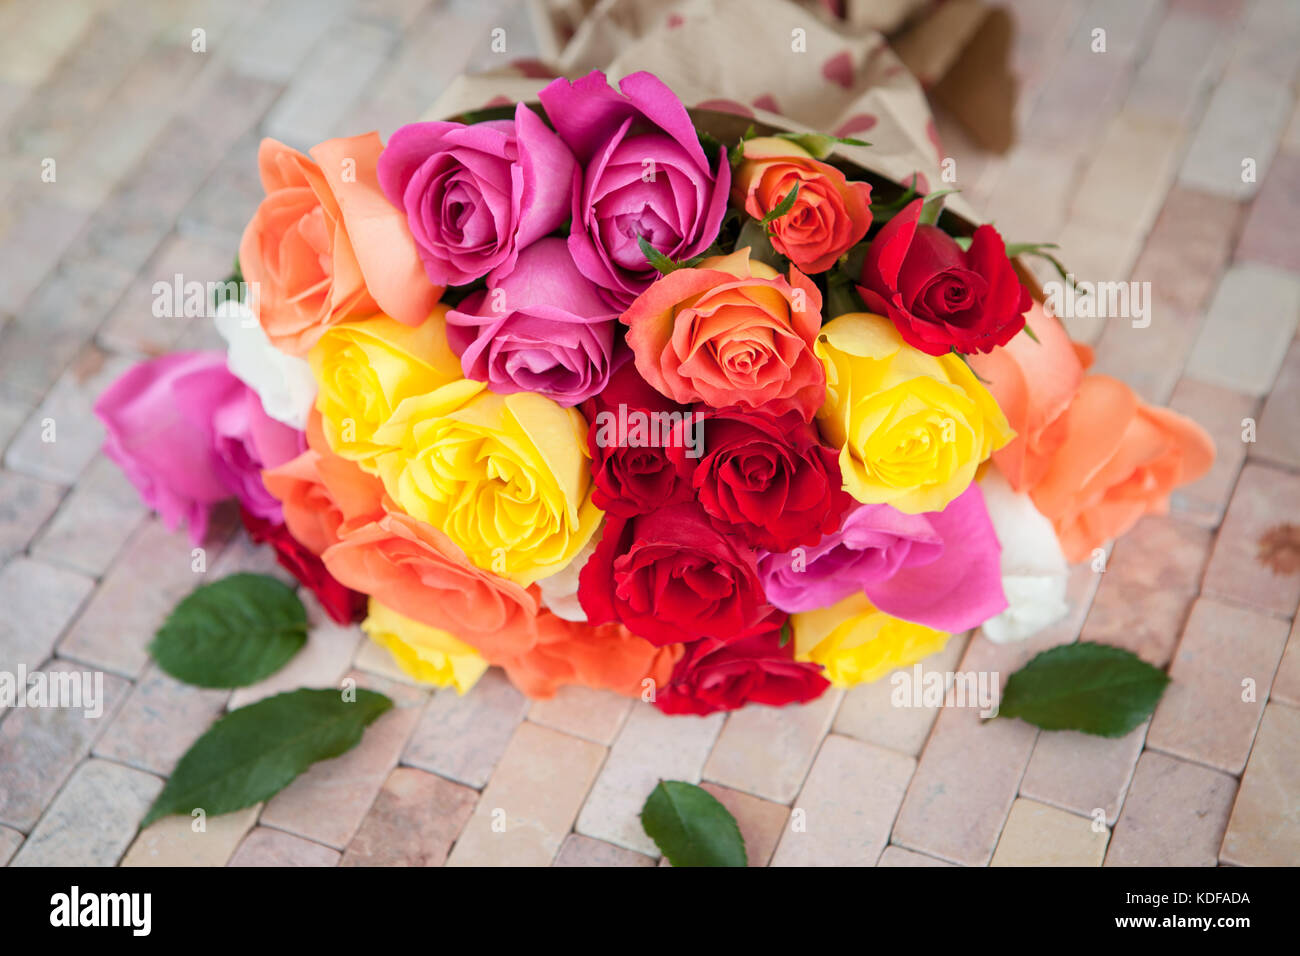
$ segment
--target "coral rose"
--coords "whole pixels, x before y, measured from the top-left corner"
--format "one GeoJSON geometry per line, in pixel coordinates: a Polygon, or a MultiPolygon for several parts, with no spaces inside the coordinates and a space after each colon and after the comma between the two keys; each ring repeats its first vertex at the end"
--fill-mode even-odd
{"type": "Polygon", "coordinates": [[[382,313],[411,326],[424,322],[443,290],[427,280],[404,214],[389,203],[378,185],[376,166],[383,147],[378,133],[329,140],[313,148],[310,157],[270,138],[262,140],[257,158],[265,197],[243,234],[238,259],[244,279],[256,290],[252,297],[261,327],[276,347],[291,355],[304,355],[328,327],[352,317],[382,313]]]}
{"type": "Polygon", "coordinates": [[[816,159],[798,144],[779,137],[760,137],[744,141],[742,161],[733,176],[732,203],[743,207],[751,217],[761,220],[779,206],[797,186],[798,192],[791,209],[771,224],[772,247],[806,274],[828,271],[838,259],[865,236],[871,224],[870,185],[864,182],[849,182],[840,170],[816,159]]]}
{"type": "Polygon", "coordinates": [[[629,327],[626,337],[642,377],[664,395],[680,403],[703,402],[717,408],[737,404],[778,414],[794,408],[809,422],[825,397],[825,375],[812,349],[821,323],[822,296],[811,280],[792,266],[788,280],[764,263],[750,259],[748,247],[729,255],[705,259],[696,267],[678,269],[658,279],[620,317],[629,327]]]}

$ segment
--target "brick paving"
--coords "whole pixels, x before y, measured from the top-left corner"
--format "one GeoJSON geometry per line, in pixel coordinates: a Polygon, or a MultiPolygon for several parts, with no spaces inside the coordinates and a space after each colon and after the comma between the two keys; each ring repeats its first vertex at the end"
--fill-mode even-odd
{"type": "Polygon", "coordinates": [[[254,144],[265,133],[298,145],[416,118],[456,73],[499,65],[490,30],[505,23],[510,59],[538,55],[523,5],[505,0],[66,0],[0,5],[0,550],[0,670],[104,671],[104,713],[16,710],[0,714],[0,865],[653,865],[659,860],[636,815],[659,777],[701,782],[737,816],[753,865],[1300,865],[1300,337],[1300,241],[1300,114],[1296,94],[1300,6],[1289,0],[1211,4],[1192,0],[1015,0],[1022,142],[1005,156],[981,155],[941,116],[938,131],[957,161],[959,186],[1013,240],[1059,241],[1062,258],[1081,279],[1151,281],[1153,322],[1072,320],[1071,333],[1097,347],[1097,368],[1201,421],[1219,443],[1216,468],[1113,547],[1105,574],[1080,565],[1070,582],[1075,613],[1026,645],[1001,646],[960,634],[926,667],[1010,673],[1037,651],[1081,638],[1121,645],[1170,670],[1174,682],[1150,722],[1117,741],[1041,731],[1020,722],[981,724],[974,710],[891,707],[887,682],[833,694],[803,709],[668,719],[644,704],[576,688],[548,702],[529,702],[492,672],[465,698],[413,686],[353,628],[339,628],[312,606],[310,645],[277,676],[231,694],[181,686],[150,666],[144,649],[167,611],[202,578],[274,566],[236,533],[233,514],[219,514],[201,554],[157,523],[99,451],[92,399],[129,361],[170,349],[219,345],[211,329],[152,318],[150,287],[178,272],[202,281],[222,278],[258,197],[254,144]],[[395,699],[353,752],[312,769],[268,803],[193,826],[181,816],[138,825],[180,754],[221,713],[293,686],[332,686],[348,676],[395,699]],[[1096,28],[1107,30],[1107,52],[1092,51],[1096,28]]]}

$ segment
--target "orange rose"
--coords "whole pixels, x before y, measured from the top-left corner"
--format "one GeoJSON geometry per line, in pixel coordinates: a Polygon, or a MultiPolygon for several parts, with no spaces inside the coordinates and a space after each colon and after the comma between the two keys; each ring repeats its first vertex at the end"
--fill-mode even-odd
{"type": "Polygon", "coordinates": [[[489,659],[520,655],[531,649],[537,640],[536,616],[540,605],[535,592],[472,565],[461,551],[440,531],[403,513],[388,510],[381,518],[344,523],[339,541],[320,556],[331,574],[344,585],[366,594],[405,617],[448,632],[476,648],[489,659]]]}
{"type": "Polygon", "coordinates": [[[1167,513],[1171,489],[1205,475],[1213,461],[1214,445],[1208,434],[1196,423],[1167,409],[1144,405],[1127,385],[1106,375],[1090,375],[1085,377],[1066,414],[1065,434],[1040,481],[1029,492],[1037,509],[1051,520],[1068,561],[1084,561],[1092,550],[1127,531],[1146,513],[1167,513]]]}
{"type": "Polygon", "coordinates": [[[550,698],[560,686],[572,684],[610,691],[634,698],[642,693],[645,679],[652,680],[654,689],[667,686],[675,664],[683,654],[683,644],[657,647],[634,635],[617,623],[595,627],[583,622],[570,622],[543,609],[536,620],[538,637],[535,645],[525,653],[511,656],[487,654],[489,662],[503,667],[516,687],[532,698],[550,698]]]}
{"type": "Polygon", "coordinates": [[[620,319],[630,327],[626,337],[641,376],[664,395],[684,405],[699,400],[717,408],[734,404],[761,407],[777,415],[794,408],[809,422],[825,397],[825,375],[812,347],[821,324],[821,294],[809,278],[792,266],[788,281],[765,263],[750,260],[748,247],[730,255],[706,259],[695,268],[681,268],[661,277],[634,301],[620,319]]]}
{"type": "Polygon", "coordinates": [[[1016,490],[1028,492],[1038,510],[1051,521],[1068,560],[1084,561],[1092,550],[1129,530],[1145,513],[1166,513],[1171,489],[1201,477],[1209,468],[1214,456],[1213,441],[1198,424],[1169,410],[1145,405],[1127,385],[1108,376],[1084,374],[1092,359],[1089,347],[1071,342],[1060,322],[1035,303],[1026,322],[1040,341],[1022,335],[987,354],[967,356],[1019,436],[992,456],[995,464],[1016,490]]]}
{"type": "Polygon", "coordinates": [[[864,182],[849,182],[840,170],[816,159],[799,145],[781,137],[764,137],[747,140],[743,146],[743,160],[733,175],[731,198],[734,205],[741,205],[750,216],[760,220],[777,208],[797,185],[798,192],[792,207],[771,224],[771,245],[805,273],[821,273],[831,268],[839,257],[864,238],[871,224],[870,185],[864,182]]]}
{"type": "Polygon", "coordinates": [[[308,450],[283,465],[262,472],[263,483],[274,497],[282,503],[285,525],[296,540],[318,557],[339,539],[339,529],[348,516],[383,514],[382,498],[383,488],[379,479],[363,472],[352,463],[330,452],[321,430],[321,415],[313,409],[307,421],[306,434],[308,450]]]}
{"type": "Polygon", "coordinates": [[[259,150],[259,169],[266,196],[243,233],[238,258],[244,279],[256,288],[252,301],[263,330],[276,347],[291,355],[304,355],[328,327],[348,318],[381,312],[411,326],[426,320],[443,291],[429,283],[403,212],[389,203],[379,186],[375,167],[383,147],[377,132],[329,140],[311,149],[311,158],[270,138],[262,140],[259,150]]]}
{"type": "Polygon", "coordinates": [[[446,630],[487,655],[518,656],[530,650],[537,639],[538,594],[477,567],[442,532],[400,511],[387,497],[379,480],[329,450],[320,434],[318,415],[308,425],[309,450],[284,466],[263,472],[264,483],[283,505],[285,524],[296,538],[320,557],[331,574],[343,585],[366,594],[401,615],[431,627],[446,630]]]}
{"type": "Polygon", "coordinates": [[[1084,377],[1085,368],[1091,363],[1091,349],[1072,342],[1058,320],[1046,314],[1041,304],[1036,301],[1026,316],[1026,325],[1038,339],[1037,343],[1027,334],[1014,336],[1008,343],[987,353],[966,355],[966,359],[996,400],[1017,437],[993,454],[993,460],[1016,491],[1024,491],[1039,483],[1065,437],[1065,412],[1084,377]]]}

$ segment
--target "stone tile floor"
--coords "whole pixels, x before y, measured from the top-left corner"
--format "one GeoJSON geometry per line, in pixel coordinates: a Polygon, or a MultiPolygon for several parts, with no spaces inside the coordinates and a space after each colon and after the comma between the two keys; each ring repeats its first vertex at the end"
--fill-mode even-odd
{"type": "MultiPolygon", "coordinates": [[[[1169,669],[1174,683],[1149,724],[1116,741],[1041,731],[1017,721],[980,722],[972,709],[891,708],[887,682],[830,695],[805,708],[671,719],[642,704],[582,689],[530,704],[493,671],[466,697],[408,686],[376,648],[315,612],[310,646],[279,675],[233,694],[184,688],[150,666],[144,648],[171,605],[197,583],[189,541],[162,530],[99,451],[92,399],[133,358],[217,342],[205,325],[154,320],[149,307],[155,280],[222,278],[258,196],[254,143],[266,133],[298,145],[416,118],[457,72],[500,64],[489,32],[505,26],[509,59],[537,53],[524,6],[500,0],[9,0],[0,14],[0,449],[0,669],[103,670],[105,710],[97,720],[51,709],[0,714],[0,863],[77,865],[656,864],[636,813],[659,777],[701,781],[736,814],[754,864],[1005,865],[1300,864],[1300,346],[1300,296],[1300,115],[1296,101],[1300,6],[1292,0],[1015,0],[1022,141],[1005,157],[984,156],[942,117],[939,128],[965,194],[1013,239],[1055,240],[1080,279],[1150,281],[1153,321],[1072,322],[1072,334],[1097,346],[1097,367],[1204,423],[1219,443],[1215,470],[1115,545],[1102,574],[1082,564],[1072,578],[1074,614],[1027,645],[999,647],[977,635],[956,637],[927,667],[1009,673],[1041,649],[1080,638],[1122,645],[1169,669]],[[201,834],[183,817],[137,827],[175,761],[220,712],[289,687],[333,685],[348,675],[396,700],[353,752],[311,770],[265,805],[210,820],[201,834]]],[[[223,515],[205,546],[206,576],[274,568],[223,515]]]]}

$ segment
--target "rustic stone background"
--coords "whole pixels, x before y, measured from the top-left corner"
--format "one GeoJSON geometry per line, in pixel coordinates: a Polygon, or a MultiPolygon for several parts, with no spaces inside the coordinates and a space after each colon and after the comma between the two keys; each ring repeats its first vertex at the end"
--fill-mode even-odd
{"type": "MultiPolygon", "coordinates": [[[[927,667],[1012,671],[1040,649],[1079,638],[1123,645],[1170,669],[1174,681],[1150,724],[1117,741],[1041,731],[1016,721],[980,725],[974,710],[892,709],[887,682],[831,695],[807,707],[670,720],[646,705],[583,690],[531,705],[493,671],[466,697],[409,686],[360,634],[316,617],[308,649],[271,680],[231,694],[182,687],[151,667],[144,649],[170,606],[197,584],[185,535],[166,534],[99,450],[92,399],[133,360],[178,347],[219,346],[207,322],[153,319],[150,287],[158,279],[222,279],[259,194],[254,149],[264,134],[304,148],[329,136],[393,128],[419,115],[454,74],[505,62],[490,50],[490,30],[505,27],[509,59],[537,55],[526,7],[496,0],[11,0],[0,8],[0,609],[0,669],[104,670],[107,706],[98,721],[64,710],[15,710],[0,716],[0,861],[20,865],[480,863],[654,866],[657,856],[636,815],[658,778],[701,780],[738,816],[754,864],[1300,864],[1300,643],[1294,622],[1300,595],[1300,240],[1300,113],[1296,109],[1300,5],[1289,0],[1015,0],[1022,142],[1006,157],[983,156],[941,119],[940,133],[965,195],[1013,240],[1059,240],[1063,258],[1081,278],[1150,280],[1156,301],[1149,329],[1120,320],[1071,328],[1097,348],[1097,367],[1204,423],[1220,446],[1212,474],[1178,495],[1172,516],[1148,519],[1115,546],[1105,574],[1076,569],[1071,618],[1026,646],[1004,647],[961,635],[927,667]],[[332,686],[349,673],[397,701],[352,753],[313,769],[264,806],[210,820],[203,835],[175,817],[139,832],[138,823],[181,753],[222,711],[293,686],[332,686]],[[1107,52],[1089,49],[1093,28],[1107,29],[1107,52]],[[1257,161],[1258,182],[1241,181],[1244,157],[1257,161]],[[41,182],[44,159],[56,159],[57,182],[41,182]],[[489,827],[496,808],[511,820],[505,834],[489,827]],[[193,29],[206,30],[206,53],[191,51],[193,29]],[[1242,442],[1245,418],[1257,421],[1257,442],[1242,442]],[[806,831],[789,827],[792,807],[805,811],[806,831]],[[47,418],[56,422],[56,441],[41,440],[47,418]]],[[[223,514],[207,543],[209,576],[274,567],[223,514]]]]}

